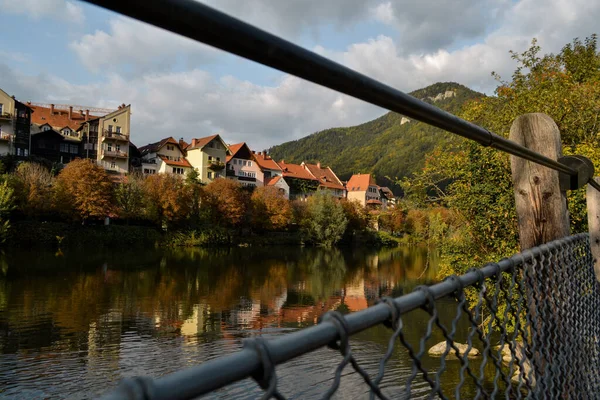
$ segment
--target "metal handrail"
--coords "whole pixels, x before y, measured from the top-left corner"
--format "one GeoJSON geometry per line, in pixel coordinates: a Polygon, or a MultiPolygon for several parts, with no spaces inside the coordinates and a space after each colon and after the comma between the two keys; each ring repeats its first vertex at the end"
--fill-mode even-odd
{"type": "MultiPolygon", "coordinates": [[[[151,24],[296,76],[439,128],[476,142],[528,160],[571,176],[577,176],[577,170],[540,154],[425,102],[292,43],[198,2],[191,0],[132,0],[125,2],[118,0],[83,0],[151,24]]],[[[600,191],[600,185],[591,178],[588,183],[600,191]]]]}

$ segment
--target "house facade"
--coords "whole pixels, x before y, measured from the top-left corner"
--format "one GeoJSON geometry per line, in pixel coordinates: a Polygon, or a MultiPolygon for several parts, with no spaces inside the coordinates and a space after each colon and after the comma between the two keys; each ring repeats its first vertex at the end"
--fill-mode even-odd
{"type": "Polygon", "coordinates": [[[46,130],[31,136],[31,153],[56,163],[60,163],[65,164],[75,159],[80,157],[80,150],[81,142],[75,139],[66,137],[62,134],[52,129],[46,130]]]}
{"type": "Polygon", "coordinates": [[[263,171],[265,186],[271,178],[282,175],[282,171],[279,165],[265,152],[258,152],[253,154],[255,160],[258,164],[260,168],[263,171]]]}
{"type": "Polygon", "coordinates": [[[28,156],[30,153],[30,144],[31,108],[15,99],[0,89],[0,155],[6,155],[11,154],[19,156],[28,156]]]}
{"type": "Polygon", "coordinates": [[[311,175],[319,181],[319,189],[324,190],[336,197],[341,198],[346,198],[346,189],[344,185],[334,172],[328,167],[323,167],[319,161],[317,164],[309,164],[304,162],[300,165],[307,170],[311,175]]]}
{"type": "Polygon", "coordinates": [[[230,153],[226,158],[226,178],[238,181],[242,186],[253,187],[264,186],[264,174],[254,156],[254,154],[245,143],[237,143],[239,144],[230,145],[229,148],[230,153]]]}
{"type": "Polygon", "coordinates": [[[225,178],[226,174],[225,168],[226,158],[229,151],[227,146],[218,134],[206,137],[193,139],[186,149],[186,158],[189,163],[199,174],[201,181],[205,183],[209,183],[218,178],[225,178]]]}
{"type": "Polygon", "coordinates": [[[320,181],[301,165],[287,163],[283,160],[277,163],[282,172],[282,176],[272,184],[280,188],[285,185],[279,180],[283,180],[288,188],[284,195],[290,200],[305,200],[316,192],[320,185],[320,181]]]}
{"type": "Polygon", "coordinates": [[[130,116],[131,114],[130,105],[121,104],[117,110],[106,115],[98,119],[98,140],[97,163],[102,166],[109,172],[122,174],[128,172],[129,166],[130,116]]]}
{"type": "Polygon", "coordinates": [[[142,173],[147,174],[165,173],[185,176],[192,168],[190,164],[186,159],[184,150],[180,146],[179,142],[172,137],[168,137],[158,142],[147,145],[139,148],[141,156],[141,165],[142,173]]]}
{"type": "Polygon", "coordinates": [[[370,174],[354,174],[346,184],[348,201],[358,201],[362,206],[381,207],[383,203],[381,198],[380,189],[373,178],[370,174]]]}

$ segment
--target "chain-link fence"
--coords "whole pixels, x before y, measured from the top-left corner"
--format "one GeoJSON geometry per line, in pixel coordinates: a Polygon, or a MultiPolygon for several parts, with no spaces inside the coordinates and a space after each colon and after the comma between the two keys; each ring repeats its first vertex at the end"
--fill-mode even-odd
{"type": "Polygon", "coordinates": [[[417,397],[412,388],[419,386],[418,397],[441,398],[600,398],[600,293],[594,272],[588,234],[580,234],[552,242],[478,269],[473,269],[461,276],[452,276],[431,287],[420,286],[411,293],[395,299],[383,298],[374,306],[360,312],[346,315],[331,311],[324,314],[318,325],[268,341],[260,337],[245,340],[244,349],[239,352],[157,380],[141,379],[126,380],[109,398],[145,399],[194,398],[252,375],[264,392],[263,398],[302,397],[302,393],[284,393],[279,390],[276,365],[319,348],[325,344],[334,352],[339,352],[340,362],[329,378],[330,383],[323,391],[323,398],[333,397],[343,379],[362,379],[373,398],[417,397]],[[366,371],[353,356],[350,341],[350,335],[381,323],[390,328],[389,345],[379,361],[378,371],[366,371]],[[399,389],[397,376],[392,390],[383,384],[387,363],[398,348],[407,353],[411,361],[411,372],[399,389]],[[411,315],[419,309],[428,313],[428,320],[418,341],[411,340],[406,331],[411,330],[411,315]],[[442,322],[436,304],[454,297],[456,311],[451,321],[442,322]],[[459,376],[450,376],[446,370],[448,362],[460,362],[459,376]],[[437,329],[446,340],[435,346],[429,340],[437,329]],[[456,326],[466,321],[470,328],[459,333],[456,326]],[[455,385],[442,384],[447,378],[456,381],[455,385]],[[423,393],[423,382],[429,388],[423,393]],[[431,359],[437,360],[432,368],[431,359]],[[347,374],[350,367],[355,373],[347,374]],[[424,357],[429,361],[425,367],[424,357]]]}

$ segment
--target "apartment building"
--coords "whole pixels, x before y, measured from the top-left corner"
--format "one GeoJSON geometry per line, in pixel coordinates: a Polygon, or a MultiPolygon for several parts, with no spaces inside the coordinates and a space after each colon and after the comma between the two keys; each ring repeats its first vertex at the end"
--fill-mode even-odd
{"type": "Polygon", "coordinates": [[[185,157],[185,150],[181,148],[180,143],[172,137],[168,137],[158,142],[147,145],[139,148],[142,163],[141,167],[144,174],[168,173],[178,175],[185,175],[192,170],[192,167],[185,157]]]}
{"type": "Polygon", "coordinates": [[[192,167],[198,171],[201,181],[205,183],[209,183],[218,178],[225,178],[226,174],[225,168],[226,158],[229,153],[229,148],[218,134],[201,138],[194,138],[185,149],[187,161],[191,164],[192,167]]]}
{"type": "Polygon", "coordinates": [[[264,173],[255,157],[255,153],[250,150],[246,143],[239,143],[228,146],[230,153],[226,158],[226,177],[229,179],[236,180],[243,186],[251,187],[264,186],[264,173]]]}
{"type": "Polygon", "coordinates": [[[0,89],[0,155],[7,155],[11,154],[21,156],[28,156],[30,152],[30,137],[31,115],[32,109],[25,104],[20,102],[0,89]]]}
{"type": "Polygon", "coordinates": [[[103,116],[98,119],[98,140],[97,163],[102,166],[109,172],[120,173],[120,174],[127,173],[129,168],[129,155],[130,123],[131,109],[130,105],[121,104],[117,110],[103,116]]]}

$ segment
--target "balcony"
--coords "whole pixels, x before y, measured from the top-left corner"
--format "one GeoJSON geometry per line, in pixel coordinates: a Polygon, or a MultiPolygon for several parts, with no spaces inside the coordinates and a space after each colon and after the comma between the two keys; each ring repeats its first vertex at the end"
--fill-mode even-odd
{"type": "Polygon", "coordinates": [[[0,141],[11,141],[12,137],[12,135],[4,132],[0,132],[0,141]]]}
{"type": "Polygon", "coordinates": [[[128,158],[128,154],[125,152],[118,150],[103,150],[102,152],[102,156],[103,158],[107,157],[120,158],[128,158]]]}
{"type": "Polygon", "coordinates": [[[107,139],[122,141],[126,141],[126,142],[130,141],[128,136],[121,133],[111,132],[104,130],[102,139],[103,141],[107,139]]]}
{"type": "Polygon", "coordinates": [[[209,163],[208,168],[214,171],[216,171],[221,170],[225,168],[225,164],[223,162],[219,161],[211,160],[213,161],[209,161],[209,163]]]}
{"type": "Polygon", "coordinates": [[[12,115],[9,113],[0,113],[0,120],[10,120],[12,119],[12,115]]]}
{"type": "Polygon", "coordinates": [[[226,176],[228,177],[232,176],[230,177],[234,177],[236,176],[235,171],[235,170],[227,168],[226,171],[226,176]]]}

